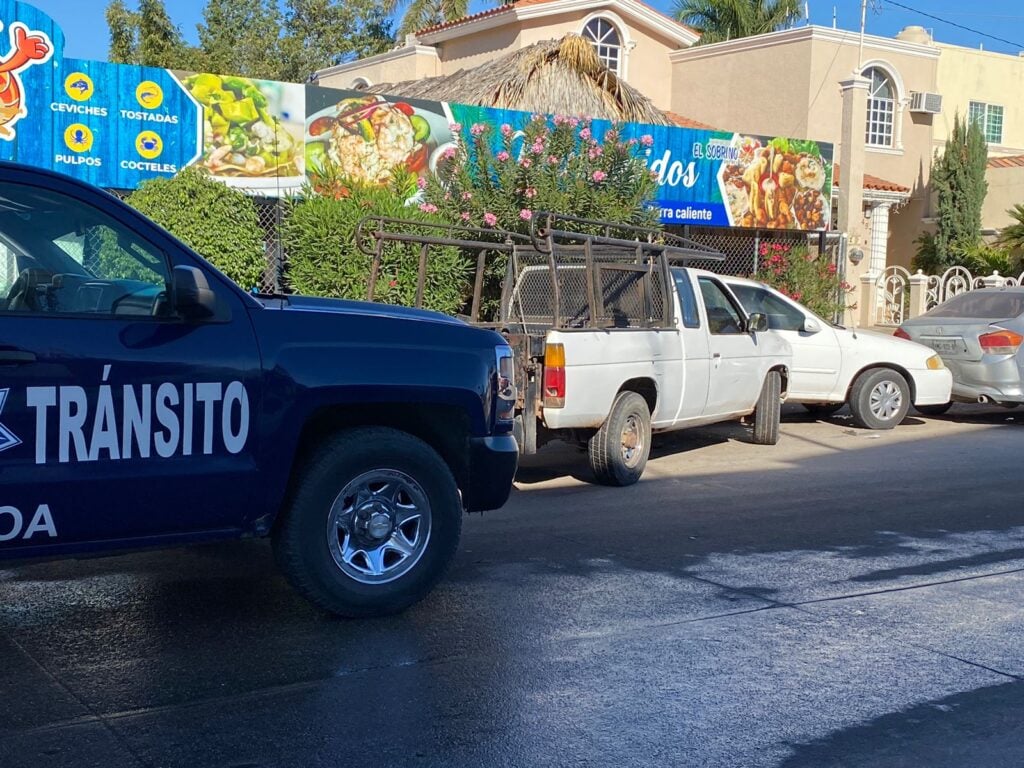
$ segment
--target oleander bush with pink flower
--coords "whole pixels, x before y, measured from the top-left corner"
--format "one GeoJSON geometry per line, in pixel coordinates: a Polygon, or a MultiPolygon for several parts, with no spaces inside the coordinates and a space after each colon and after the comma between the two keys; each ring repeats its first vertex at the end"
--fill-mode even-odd
{"type": "Polygon", "coordinates": [[[590,121],[556,116],[551,121],[538,114],[519,132],[510,125],[495,126],[479,123],[467,126],[452,125],[457,140],[438,165],[436,174],[427,180],[423,193],[425,204],[435,207],[442,218],[458,224],[528,233],[538,211],[548,211],[583,218],[654,227],[658,226],[658,212],[650,207],[657,185],[640,153],[647,144],[644,139],[624,141],[614,127],[597,136],[590,121]]]}
{"type": "Polygon", "coordinates": [[[841,318],[845,310],[854,307],[850,302],[852,286],[843,279],[832,260],[827,257],[819,257],[802,245],[776,243],[761,243],[756,278],[804,305],[826,320],[841,318]]]}

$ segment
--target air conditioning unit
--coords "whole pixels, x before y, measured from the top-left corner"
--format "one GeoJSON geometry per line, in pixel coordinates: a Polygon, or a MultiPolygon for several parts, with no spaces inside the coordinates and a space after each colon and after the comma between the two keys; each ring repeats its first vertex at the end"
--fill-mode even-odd
{"type": "Polygon", "coordinates": [[[942,103],[942,94],[925,92],[912,92],[911,96],[910,111],[916,113],[937,114],[941,113],[942,103]]]}

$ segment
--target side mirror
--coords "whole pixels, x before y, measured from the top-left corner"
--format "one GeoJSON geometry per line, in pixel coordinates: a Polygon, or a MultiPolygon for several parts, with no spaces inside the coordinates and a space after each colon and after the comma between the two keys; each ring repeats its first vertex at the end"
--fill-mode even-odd
{"type": "Polygon", "coordinates": [[[764,332],[769,330],[769,324],[767,315],[763,313],[757,312],[748,316],[748,330],[753,333],[764,332]]]}
{"type": "Polygon", "coordinates": [[[172,285],[174,309],[178,315],[188,320],[200,320],[212,317],[216,314],[217,304],[216,295],[210,287],[206,276],[200,269],[189,266],[175,266],[173,270],[172,285]]]}
{"type": "Polygon", "coordinates": [[[814,334],[820,332],[822,328],[820,324],[816,319],[809,317],[805,317],[802,328],[803,332],[814,334]]]}

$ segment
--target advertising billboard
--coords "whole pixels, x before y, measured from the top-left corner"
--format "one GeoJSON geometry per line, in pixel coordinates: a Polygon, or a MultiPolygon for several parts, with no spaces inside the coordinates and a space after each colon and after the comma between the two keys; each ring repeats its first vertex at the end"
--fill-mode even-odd
{"type": "MultiPolygon", "coordinates": [[[[278,197],[300,192],[311,174],[330,175],[356,183],[385,183],[395,167],[427,175],[453,141],[452,124],[507,124],[520,128],[533,117],[526,113],[450,103],[432,102],[226,75],[177,72],[155,68],[64,58],[64,33],[41,11],[19,0],[0,1],[0,158],[63,172],[103,188],[134,189],[148,179],[172,176],[193,165],[217,180],[256,195],[278,197]]],[[[664,223],[805,230],[830,228],[834,146],[813,141],[630,123],[616,126],[597,119],[590,128],[598,137],[614,128],[624,140],[633,139],[658,181],[656,205],[664,223]]]]}

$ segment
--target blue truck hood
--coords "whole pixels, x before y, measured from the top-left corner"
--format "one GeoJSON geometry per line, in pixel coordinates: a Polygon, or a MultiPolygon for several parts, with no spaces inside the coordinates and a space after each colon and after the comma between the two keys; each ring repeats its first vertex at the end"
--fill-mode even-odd
{"type": "Polygon", "coordinates": [[[277,308],[287,311],[318,312],[322,313],[371,316],[467,326],[464,321],[434,311],[370,302],[291,295],[283,299],[259,299],[264,306],[271,309],[277,308]]]}

